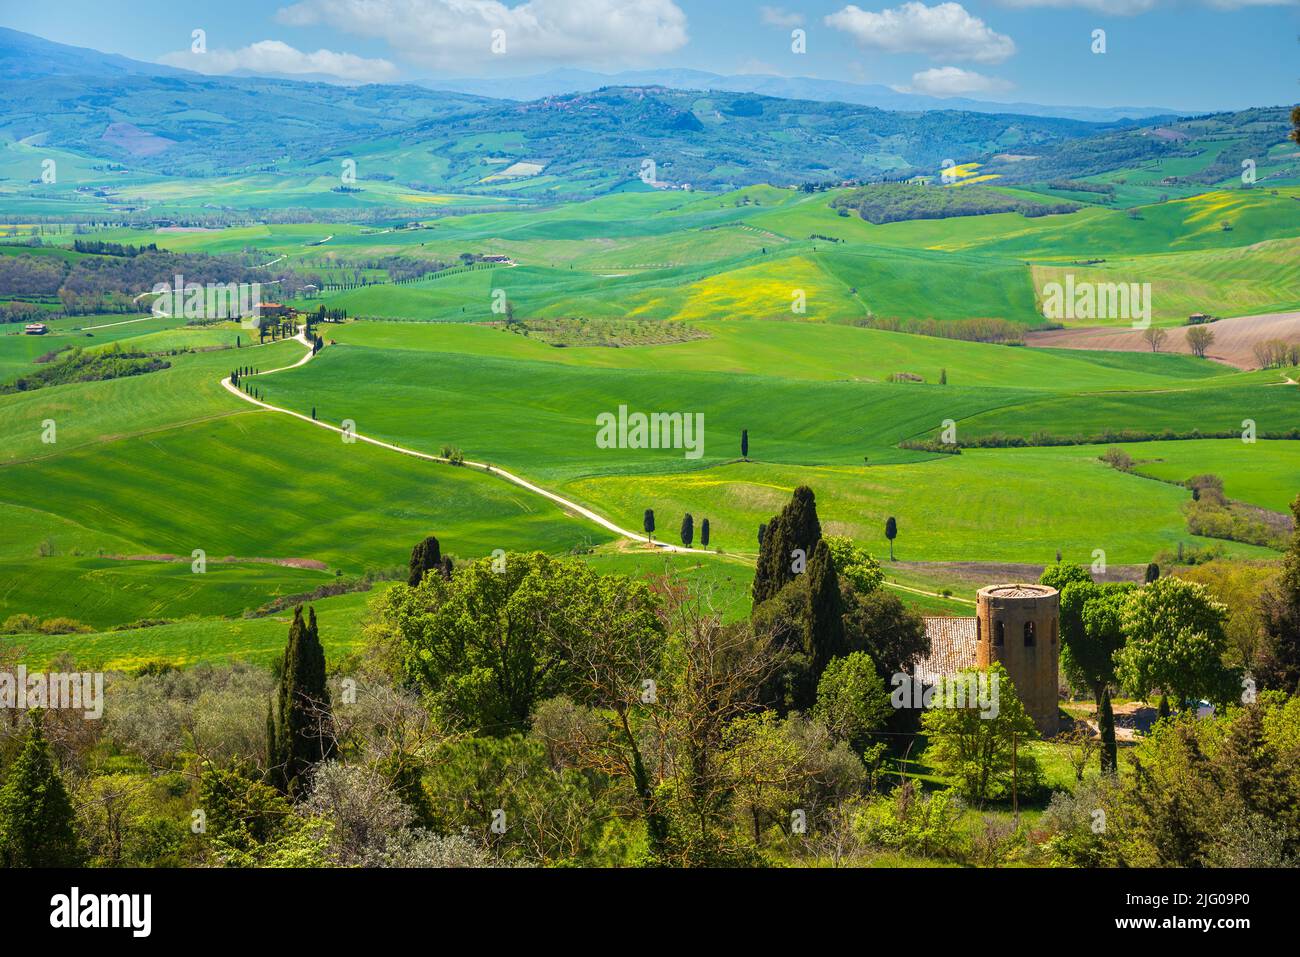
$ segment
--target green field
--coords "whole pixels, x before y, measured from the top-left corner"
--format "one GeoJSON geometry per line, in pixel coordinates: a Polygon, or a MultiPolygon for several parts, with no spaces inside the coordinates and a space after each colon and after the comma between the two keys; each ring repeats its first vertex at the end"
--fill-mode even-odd
{"type": "MultiPolygon", "coordinates": [[[[273,261],[330,276],[335,265],[389,254],[453,264],[462,253],[509,256],[518,265],[437,276],[421,282],[329,292],[320,301],[362,317],[431,321],[493,320],[493,290],[503,290],[520,316],[641,317],[658,319],[801,318],[835,321],[1001,318],[1039,325],[1041,288],[1065,264],[1092,262],[1095,279],[1152,282],[1157,321],[1179,321],[1192,311],[1237,315],[1296,308],[1300,301],[1293,242],[1300,235],[1299,188],[1281,184],[1253,189],[1221,188],[1126,209],[1090,205],[1073,213],[1030,218],[1012,213],[872,225],[854,216],[840,216],[831,205],[838,191],[808,195],[787,189],[755,187],[721,195],[627,192],[541,209],[504,205],[499,211],[458,211],[453,203],[415,202],[418,229],[337,224],[260,225],[189,231],[110,229],[94,234],[108,242],[153,243],[175,251],[226,254],[257,250],[273,261]],[[803,295],[803,313],[791,311],[796,290],[803,295]]],[[[201,183],[217,194],[264,196],[255,178],[201,183]]],[[[388,198],[395,202],[419,199],[405,194],[388,198]]],[[[281,200],[292,205],[295,186],[281,200]]],[[[485,197],[467,201],[492,206],[485,197]]]]}
{"type": "MultiPolygon", "coordinates": [[[[1138,474],[1119,473],[1097,460],[1105,446],[1055,444],[1125,430],[1151,435],[1235,433],[1251,418],[1262,435],[1296,429],[1297,395],[1277,372],[1243,372],[1187,355],[1031,349],[865,328],[865,323],[999,319],[1039,326],[1041,286],[1070,272],[1100,281],[1151,281],[1156,322],[1181,322],[1193,310],[1225,315],[1300,308],[1298,188],[1216,188],[1124,208],[1123,198],[1037,219],[1014,213],[874,225],[831,208],[836,195],[757,186],[722,194],[632,190],[545,208],[477,196],[417,197],[388,182],[377,192],[420,210],[398,223],[262,223],[210,229],[94,229],[94,239],[248,258],[337,282],[362,274],[372,284],[296,303],[347,310],[349,321],[320,326],[327,347],[305,367],[247,380],[266,401],[426,454],[455,446],[469,459],[498,465],[636,531],[647,507],[656,510],[660,537],[673,540],[683,512],[711,520],[710,554],[671,556],[616,543],[614,534],[496,476],[398,454],[242,403],[218,384],[237,365],[277,369],[302,356],[296,342],[254,346],[234,322],[202,327],[148,314],[54,318],[48,336],[0,335],[0,381],[16,381],[50,351],[119,347],[166,358],[170,368],[139,377],[65,385],[0,396],[0,615],[68,616],[102,630],[154,618],[187,619],[155,628],[29,639],[34,654],[76,645],[115,663],[268,654],[283,638],[269,622],[238,617],[276,597],[307,592],[326,581],[401,567],[415,541],[432,531],[458,559],[480,558],[497,548],[579,553],[602,570],[684,576],[731,618],[747,612],[757,529],[800,483],[814,487],[825,527],[885,554],[884,519],[897,518],[900,534],[898,594],[925,613],[964,614],[965,602],[929,593],[949,588],[941,562],[1047,563],[1059,552],[1068,559],[1138,565],[1180,545],[1222,545],[1230,555],[1274,557],[1267,549],[1188,536],[1177,482],[1204,471],[1223,476],[1229,497],[1279,511],[1295,496],[1299,443],[1205,438],[1128,444],[1138,474]],[[702,450],[598,447],[597,415],[629,411],[703,414],[702,450]],[[501,295],[516,319],[583,320],[686,321],[684,341],[550,345],[526,326],[505,326],[501,295]],[[375,263],[388,255],[457,267],[396,285],[375,263]],[[900,442],[938,439],[947,427],[963,445],[980,440],[1031,447],[965,448],[960,456],[900,448],[900,442]],[[514,264],[459,265],[463,254],[509,256],[514,264]],[[195,548],[209,556],[204,575],[189,571],[195,548]],[[750,461],[740,461],[740,432],[748,430],[750,461]]],[[[194,181],[130,174],[122,181],[167,205],[237,194],[245,205],[264,204],[283,174],[194,181]]],[[[363,603],[349,596],[338,603],[342,647],[355,640],[363,603]]],[[[323,187],[306,169],[284,206],[323,187]]],[[[374,195],[335,194],[341,203],[376,203],[374,195]]],[[[1157,188],[1132,176],[1119,192],[1157,188]]],[[[85,258],[53,245],[35,255],[85,258]]],[[[46,241],[70,244],[73,234],[54,229],[46,241]]],[[[404,153],[413,176],[426,157],[404,153]]]]}

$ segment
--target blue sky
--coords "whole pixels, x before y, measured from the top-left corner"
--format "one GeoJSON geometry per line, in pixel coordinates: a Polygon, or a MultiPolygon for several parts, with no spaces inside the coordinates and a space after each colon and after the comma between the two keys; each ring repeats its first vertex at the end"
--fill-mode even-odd
{"type": "Polygon", "coordinates": [[[241,69],[383,81],[475,75],[508,76],[568,67],[613,71],[649,67],[685,67],[721,73],[760,72],[874,83],[940,95],[1071,105],[1153,105],[1195,111],[1293,103],[1300,97],[1300,0],[998,0],[784,3],[737,0],[426,0],[224,0],[220,3],[179,0],[61,0],[57,3],[10,5],[0,12],[0,24],[62,42],[218,73],[241,69]],[[791,52],[791,30],[806,32],[806,53],[791,52]],[[1105,30],[1106,53],[1092,53],[1093,30],[1105,30]],[[205,30],[206,50],[191,52],[193,30],[205,30]],[[492,30],[505,47],[493,54],[492,30]]]}

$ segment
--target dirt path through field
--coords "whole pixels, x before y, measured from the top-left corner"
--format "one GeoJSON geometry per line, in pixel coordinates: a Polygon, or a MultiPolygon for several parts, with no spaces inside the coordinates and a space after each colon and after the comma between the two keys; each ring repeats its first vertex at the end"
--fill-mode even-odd
{"type": "MultiPolygon", "coordinates": [[[[538,486],[497,466],[466,460],[460,466],[480,470],[509,482],[552,501],[564,509],[580,516],[626,539],[647,544],[663,551],[704,555],[715,555],[712,551],[675,545],[651,539],[644,535],[622,528],[599,514],[574,502],[538,486]]],[[[344,436],[344,429],[288,409],[272,405],[249,396],[236,386],[226,377],[220,382],[225,389],[245,401],[262,408],[288,415],[344,436]]],[[[352,431],[355,440],[431,462],[451,464],[446,458],[406,448],[352,431]]],[[[311,343],[305,338],[305,330],[301,329],[295,339],[307,349],[306,354],[298,361],[290,365],[257,373],[262,376],[301,367],[314,357],[311,343]]]]}
{"type": "MultiPolygon", "coordinates": [[[[644,544],[663,551],[721,558],[725,557],[734,559],[738,556],[725,556],[711,550],[691,548],[650,539],[645,535],[622,528],[603,516],[579,504],[534,484],[497,466],[466,460],[460,466],[480,470],[548,499],[563,509],[579,516],[629,541],[644,544]]],[[[229,392],[244,401],[263,409],[280,413],[310,424],[343,435],[344,429],[300,413],[253,398],[231,383],[230,378],[221,379],[221,385],[229,392]]],[[[431,462],[450,464],[447,458],[406,448],[354,432],[355,440],[431,462]]],[[[312,345],[306,338],[305,329],[300,327],[299,334],[293,338],[308,350],[296,363],[256,373],[262,376],[297,368],[309,362],[314,356],[312,345]]],[[[938,592],[886,581],[885,586],[902,592],[937,598],[951,598],[938,592]]]]}

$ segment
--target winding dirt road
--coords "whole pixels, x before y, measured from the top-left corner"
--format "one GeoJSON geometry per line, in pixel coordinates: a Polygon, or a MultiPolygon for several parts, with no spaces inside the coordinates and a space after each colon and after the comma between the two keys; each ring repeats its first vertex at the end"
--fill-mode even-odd
{"type": "MultiPolygon", "coordinates": [[[[628,540],[647,544],[666,552],[714,555],[711,551],[680,546],[651,539],[647,536],[623,528],[593,511],[496,466],[465,459],[461,467],[478,469],[548,499],[562,508],[628,540]]],[[[228,392],[255,406],[287,415],[321,428],[343,435],[346,430],[303,414],[256,399],[243,392],[226,377],[220,383],[228,392]]],[[[406,448],[352,431],[355,440],[413,457],[443,464],[451,464],[447,458],[406,448]]],[[[308,350],[303,357],[291,365],[259,372],[258,377],[302,367],[314,357],[311,344],[306,338],[304,329],[300,328],[298,335],[293,337],[308,350]]]]}
{"type": "MultiPolygon", "coordinates": [[[[723,556],[711,550],[691,548],[653,540],[642,534],[623,528],[596,512],[496,466],[465,460],[461,466],[477,469],[552,501],[566,511],[573,513],[627,540],[648,545],[665,552],[689,554],[718,558],[723,556]]],[[[226,377],[220,383],[231,394],[250,404],[269,411],[277,412],[341,435],[346,431],[342,428],[310,417],[301,413],[258,400],[243,392],[226,377]]],[[[451,464],[447,458],[406,448],[353,431],[354,438],[358,441],[423,460],[443,464],[451,464]]],[[[305,356],[290,365],[258,372],[257,377],[302,367],[314,357],[311,343],[306,339],[305,329],[300,327],[298,335],[293,338],[307,349],[305,356]]],[[[913,594],[938,598],[947,598],[965,604],[974,604],[969,600],[886,581],[886,587],[913,594]]]]}

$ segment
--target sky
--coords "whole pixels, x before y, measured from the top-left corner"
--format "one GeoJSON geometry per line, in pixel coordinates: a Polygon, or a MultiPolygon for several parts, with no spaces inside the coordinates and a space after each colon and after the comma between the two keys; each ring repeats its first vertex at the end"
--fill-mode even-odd
{"type": "Polygon", "coordinates": [[[1295,103],[1300,97],[1300,0],[916,0],[788,3],[717,0],[225,0],[219,3],[188,0],[75,0],[19,4],[7,1],[0,8],[0,24],[60,42],[216,74],[243,71],[335,77],[344,81],[391,82],[473,76],[514,76],[572,67],[607,72],[652,68],[688,68],[724,74],[762,73],[878,84],[911,92],[999,101],[1066,105],[1167,107],[1187,113],[1295,103]]]}

